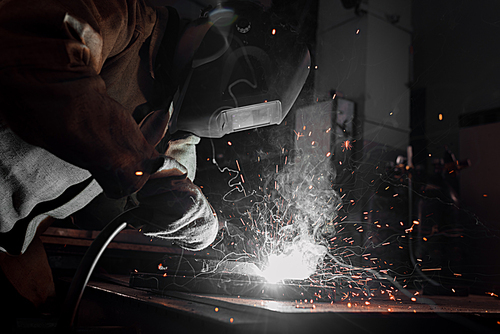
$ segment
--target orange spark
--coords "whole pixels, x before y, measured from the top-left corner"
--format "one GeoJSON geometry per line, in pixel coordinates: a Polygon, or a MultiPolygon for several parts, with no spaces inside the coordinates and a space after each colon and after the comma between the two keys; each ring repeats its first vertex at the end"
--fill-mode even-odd
{"type": "Polygon", "coordinates": [[[341,144],[342,150],[343,151],[347,149],[348,150],[350,150],[352,147],[351,141],[347,140],[345,141],[341,144]]]}
{"type": "Polygon", "coordinates": [[[303,134],[299,133],[298,132],[294,130],[295,135],[296,133],[297,139],[296,137],[297,141],[300,137],[305,136],[303,134]]]}

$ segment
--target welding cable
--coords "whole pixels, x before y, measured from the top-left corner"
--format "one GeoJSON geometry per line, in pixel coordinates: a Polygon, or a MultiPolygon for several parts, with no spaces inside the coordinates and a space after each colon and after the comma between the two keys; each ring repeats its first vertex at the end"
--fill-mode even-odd
{"type": "Polygon", "coordinates": [[[138,208],[133,208],[119,215],[108,224],[103,229],[92,243],[85,254],[75,274],[68,291],[57,326],[56,333],[69,333],[73,328],[75,319],[79,304],[85,288],[96,265],[107,246],[127,225],[127,220],[133,216],[133,212],[138,208]]]}

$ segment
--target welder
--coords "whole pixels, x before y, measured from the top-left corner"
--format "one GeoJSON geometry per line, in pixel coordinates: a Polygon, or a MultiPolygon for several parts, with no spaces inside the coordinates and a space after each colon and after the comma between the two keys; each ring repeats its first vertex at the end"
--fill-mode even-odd
{"type": "Polygon", "coordinates": [[[97,220],[120,213],[129,205],[142,206],[143,219],[149,223],[143,231],[148,235],[170,239],[186,249],[197,250],[207,247],[214,239],[219,227],[215,212],[199,188],[193,182],[196,170],[196,145],[202,137],[220,137],[228,133],[282,122],[295,100],[309,72],[309,53],[291,29],[259,5],[248,1],[225,3],[203,13],[199,20],[186,24],[172,7],[151,7],[140,0],[78,1],[46,0],[5,0],[0,2],[0,248],[0,262],[3,272],[20,294],[37,306],[53,293],[50,271],[38,234],[54,221],[91,212],[97,220]]]}

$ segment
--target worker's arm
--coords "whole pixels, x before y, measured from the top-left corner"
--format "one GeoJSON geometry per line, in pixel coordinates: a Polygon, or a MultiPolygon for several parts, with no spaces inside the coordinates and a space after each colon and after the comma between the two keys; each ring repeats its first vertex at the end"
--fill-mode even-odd
{"type": "Polygon", "coordinates": [[[43,148],[65,161],[90,171],[108,196],[118,198],[136,191],[142,187],[152,173],[156,171],[163,161],[144,137],[129,111],[107,95],[105,83],[98,75],[105,59],[111,56],[136,38],[136,18],[141,14],[135,1],[105,1],[95,2],[88,0],[75,1],[37,0],[2,1],[0,8],[0,115],[0,121],[9,127],[26,142],[43,148]]]}

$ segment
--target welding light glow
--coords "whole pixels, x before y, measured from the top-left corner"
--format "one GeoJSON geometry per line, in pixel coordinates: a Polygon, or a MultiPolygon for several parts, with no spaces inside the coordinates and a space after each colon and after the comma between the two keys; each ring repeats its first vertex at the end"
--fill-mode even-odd
{"type": "Polygon", "coordinates": [[[262,272],[262,276],[270,283],[276,283],[285,279],[303,280],[308,278],[312,272],[310,274],[305,263],[302,261],[301,256],[298,252],[294,252],[289,255],[280,254],[282,255],[270,255],[268,259],[268,265],[266,269],[262,272]]]}
{"type": "Polygon", "coordinates": [[[316,272],[318,262],[322,259],[327,251],[325,247],[304,241],[299,243],[291,245],[294,249],[288,254],[283,253],[278,255],[272,253],[268,258],[268,262],[266,267],[261,274],[269,283],[276,283],[285,280],[304,280],[316,272]]]}

